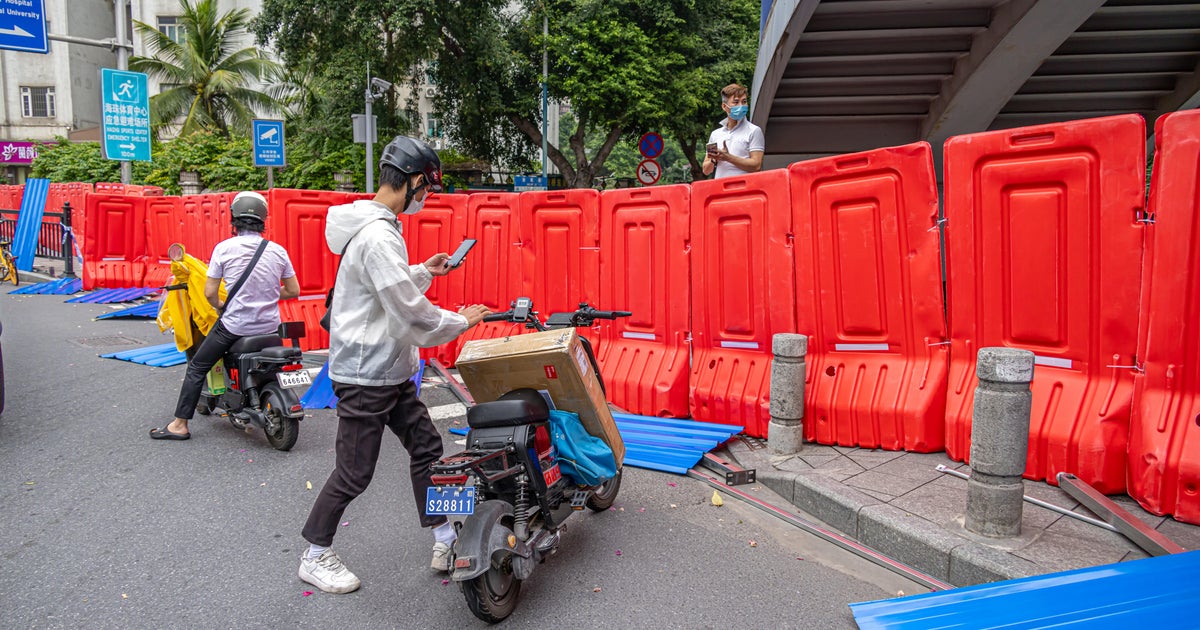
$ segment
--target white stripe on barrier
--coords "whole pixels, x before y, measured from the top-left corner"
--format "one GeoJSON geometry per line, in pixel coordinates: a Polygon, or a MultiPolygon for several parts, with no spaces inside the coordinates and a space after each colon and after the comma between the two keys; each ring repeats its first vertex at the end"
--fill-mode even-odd
{"type": "Polygon", "coordinates": [[[756,342],[723,341],[721,341],[718,346],[723,348],[746,349],[759,349],[760,345],[756,342]]]}
{"type": "Polygon", "coordinates": [[[625,338],[634,339],[655,340],[656,336],[652,333],[634,332],[626,331],[622,331],[622,337],[625,338]]]}
{"type": "Polygon", "coordinates": [[[1073,369],[1073,361],[1069,359],[1058,358],[1054,357],[1047,357],[1039,355],[1034,355],[1034,364],[1038,365],[1068,369],[1073,369]]]}
{"type": "Polygon", "coordinates": [[[300,296],[296,299],[300,301],[325,299],[326,295],[306,295],[300,296]]]}
{"type": "Polygon", "coordinates": [[[100,259],[102,260],[100,261],[123,261],[126,259],[123,257],[105,257],[100,259]]]}
{"type": "Polygon", "coordinates": [[[835,344],[835,351],[840,351],[844,352],[851,351],[889,351],[889,345],[885,343],[883,344],[857,343],[845,343],[843,344],[835,344]]]}

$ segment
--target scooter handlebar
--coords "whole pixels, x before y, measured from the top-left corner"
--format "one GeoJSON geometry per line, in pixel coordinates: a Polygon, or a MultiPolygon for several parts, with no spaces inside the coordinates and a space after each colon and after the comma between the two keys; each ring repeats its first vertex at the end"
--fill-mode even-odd
{"type": "Polygon", "coordinates": [[[513,314],[511,310],[503,312],[490,314],[483,317],[483,322],[494,322],[509,321],[513,314]]]}

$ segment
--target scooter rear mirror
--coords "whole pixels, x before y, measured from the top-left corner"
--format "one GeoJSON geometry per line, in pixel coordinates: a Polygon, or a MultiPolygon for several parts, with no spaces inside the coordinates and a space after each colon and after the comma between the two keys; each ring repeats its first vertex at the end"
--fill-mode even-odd
{"type": "Polygon", "coordinates": [[[184,259],[185,253],[184,247],[179,243],[174,243],[168,247],[168,257],[171,261],[180,262],[184,259]]]}

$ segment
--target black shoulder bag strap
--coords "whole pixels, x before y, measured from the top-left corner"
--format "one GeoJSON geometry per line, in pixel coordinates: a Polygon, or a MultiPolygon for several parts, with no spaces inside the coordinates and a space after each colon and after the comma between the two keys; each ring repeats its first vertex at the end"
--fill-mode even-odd
{"type": "MultiPolygon", "coordinates": [[[[250,275],[260,257],[266,248],[269,242],[264,238],[260,243],[249,263],[246,269],[232,288],[228,290],[225,302],[226,309],[250,275]]],[[[222,310],[218,318],[223,315],[225,309],[222,310]]]]}

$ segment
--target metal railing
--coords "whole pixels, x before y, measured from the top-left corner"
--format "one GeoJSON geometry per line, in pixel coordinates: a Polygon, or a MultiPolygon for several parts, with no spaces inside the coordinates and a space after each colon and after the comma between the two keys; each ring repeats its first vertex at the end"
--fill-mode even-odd
{"type": "MultiPolygon", "coordinates": [[[[34,256],[64,260],[64,278],[75,278],[73,249],[75,249],[73,233],[71,229],[71,205],[65,201],[62,212],[44,212],[35,249],[34,256]],[[48,217],[59,218],[57,222],[44,220],[48,217]]],[[[12,242],[15,238],[19,210],[0,209],[0,240],[12,242]]]]}

